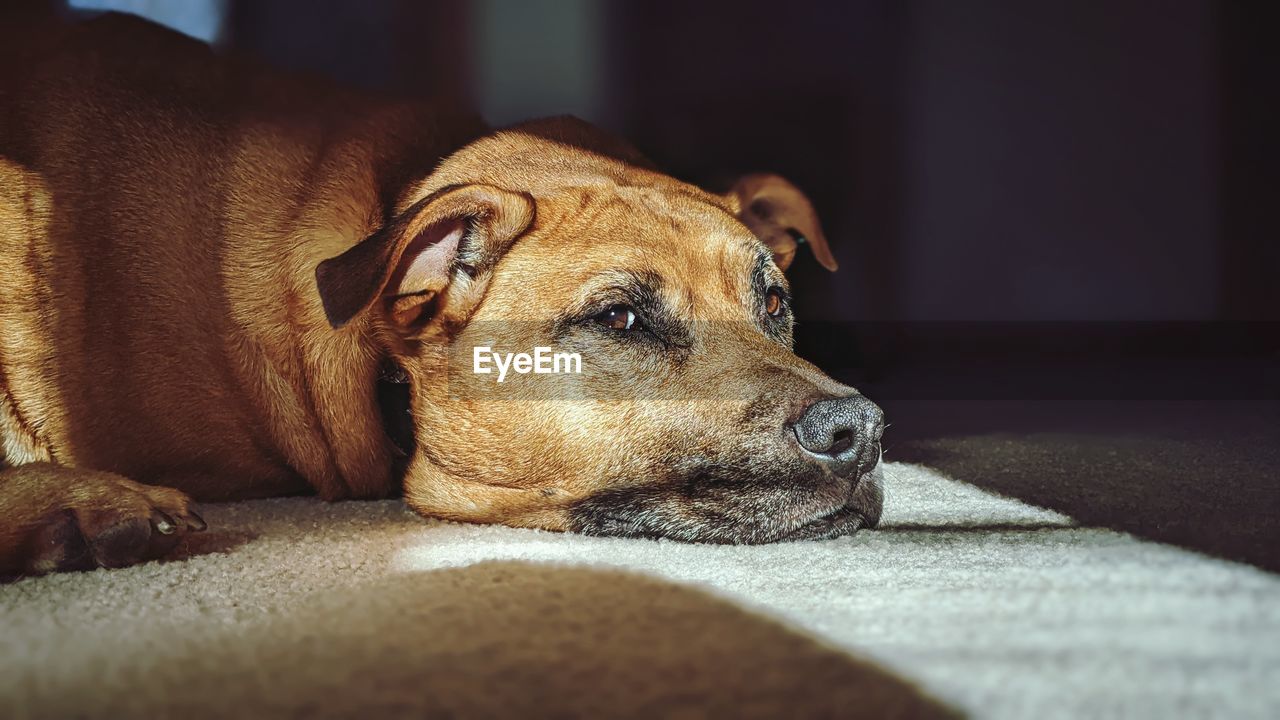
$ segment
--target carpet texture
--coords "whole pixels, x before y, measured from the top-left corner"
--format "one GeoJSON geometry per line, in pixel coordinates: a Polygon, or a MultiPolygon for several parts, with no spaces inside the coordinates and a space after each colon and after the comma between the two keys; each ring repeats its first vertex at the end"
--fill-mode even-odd
{"type": "Polygon", "coordinates": [[[1278,717],[1280,709],[1280,579],[1264,570],[1099,527],[1082,527],[1066,516],[978,489],[920,465],[887,463],[884,528],[833,541],[754,547],[693,546],[661,541],[618,540],[424,521],[394,502],[328,504],[303,498],[208,506],[209,532],[187,543],[184,559],[126,569],[25,579],[0,588],[0,717],[398,717],[402,716],[705,717],[1278,717]]]}

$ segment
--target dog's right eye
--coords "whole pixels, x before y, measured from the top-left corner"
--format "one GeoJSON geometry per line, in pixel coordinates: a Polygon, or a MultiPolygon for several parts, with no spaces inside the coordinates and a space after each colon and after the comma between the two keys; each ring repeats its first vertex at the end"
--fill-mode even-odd
{"type": "Polygon", "coordinates": [[[595,320],[609,329],[617,331],[628,331],[636,328],[637,324],[635,311],[627,305],[619,304],[610,307],[596,316],[595,320]]]}

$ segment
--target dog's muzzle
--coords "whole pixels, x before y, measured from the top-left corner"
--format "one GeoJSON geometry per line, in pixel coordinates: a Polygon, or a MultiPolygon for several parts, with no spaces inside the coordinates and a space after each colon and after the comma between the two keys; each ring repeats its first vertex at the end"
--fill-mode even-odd
{"type": "Polygon", "coordinates": [[[577,501],[571,511],[570,529],[587,534],[638,537],[662,537],[692,542],[747,544],[836,538],[879,525],[884,500],[882,474],[878,467],[885,415],[877,405],[856,393],[851,396],[821,399],[804,408],[797,419],[748,434],[754,446],[767,449],[737,462],[725,462],[722,457],[743,458],[744,454],[688,458],[651,482],[620,484],[577,501]]]}

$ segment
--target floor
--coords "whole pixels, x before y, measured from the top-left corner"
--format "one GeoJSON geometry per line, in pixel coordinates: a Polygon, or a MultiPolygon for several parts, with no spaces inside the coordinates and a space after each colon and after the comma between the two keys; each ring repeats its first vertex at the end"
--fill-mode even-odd
{"type": "MultiPolygon", "coordinates": [[[[184,559],[126,569],[28,579],[0,588],[0,717],[307,717],[456,715],[682,717],[1276,717],[1280,703],[1280,577],[1259,567],[1151,540],[1009,497],[1042,492],[1057,480],[1032,472],[1024,485],[996,472],[985,484],[1017,492],[1001,495],[920,464],[886,464],[887,508],[882,529],[828,542],[729,547],[597,538],[423,521],[394,501],[328,504],[306,498],[210,506],[211,531],[184,549],[184,559]]],[[[1063,448],[1063,439],[991,437],[911,445],[969,473],[1009,462],[1040,462],[1063,448]],[[966,465],[957,459],[975,442],[989,465],[966,465]]],[[[1101,469],[1088,492],[1135,481],[1101,469]]]]}
{"type": "Polygon", "coordinates": [[[209,506],[210,531],[193,539],[175,560],[126,569],[28,579],[0,587],[0,718],[415,716],[949,717],[1002,718],[1280,717],[1280,362],[1259,364],[1021,367],[984,364],[900,369],[856,384],[884,406],[891,426],[885,436],[886,511],[881,529],[827,542],[731,547],[596,538],[425,521],[394,501],[328,504],[304,498],[209,506]]]}

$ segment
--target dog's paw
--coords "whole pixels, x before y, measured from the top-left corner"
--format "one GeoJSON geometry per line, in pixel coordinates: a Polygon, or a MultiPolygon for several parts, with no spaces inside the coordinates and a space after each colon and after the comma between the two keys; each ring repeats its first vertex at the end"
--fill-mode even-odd
{"type": "Polygon", "coordinates": [[[28,548],[28,570],[31,574],[92,569],[97,567],[118,568],[162,557],[174,549],[186,533],[204,531],[207,526],[188,496],[176,490],[139,484],[111,474],[91,473],[78,478],[63,507],[45,518],[32,534],[28,548]]]}

